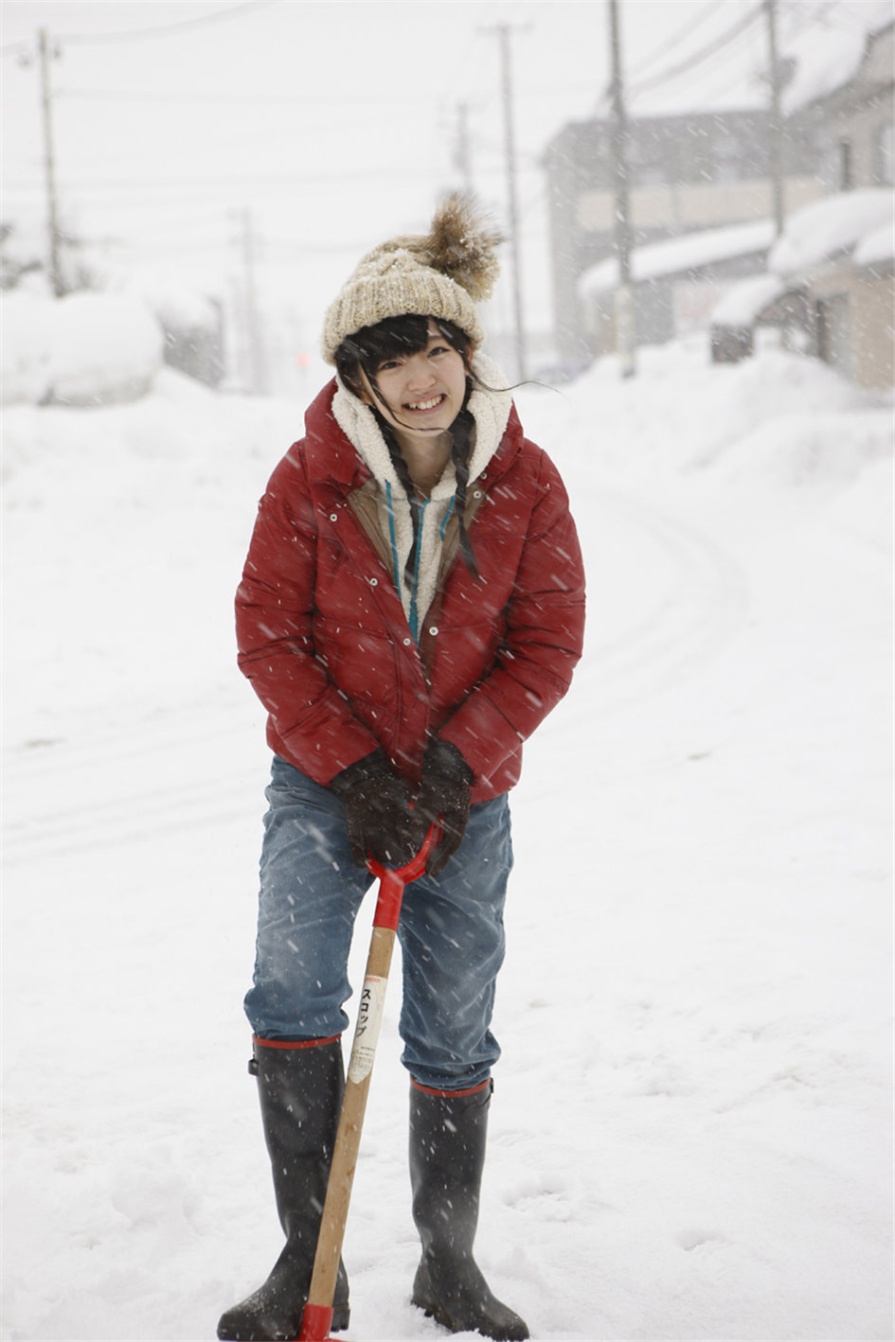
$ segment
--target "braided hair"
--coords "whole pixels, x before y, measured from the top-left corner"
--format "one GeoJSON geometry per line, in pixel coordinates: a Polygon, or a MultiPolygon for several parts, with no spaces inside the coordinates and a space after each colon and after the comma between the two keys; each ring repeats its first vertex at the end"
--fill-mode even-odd
{"type": "MultiPolygon", "coordinates": [[[[376,394],[380,395],[376,380],[376,372],[383,362],[396,356],[414,354],[426,348],[429,338],[429,317],[412,314],[386,319],[345,338],[336,350],[334,358],[339,376],[347,388],[361,398],[364,394],[361,370],[376,394]]],[[[467,368],[465,397],[462,408],[448,430],[451,440],[451,459],[454,465],[457,484],[455,505],[459,526],[460,549],[467,567],[474,577],[479,577],[472,544],[465,523],[465,512],[470,460],[474,443],[475,420],[467,405],[477,380],[469,368],[470,339],[463,330],[447,320],[432,318],[445,340],[461,355],[467,368]]],[[[390,427],[375,403],[372,408],[397,474],[410,502],[416,548],[420,507],[408,467],[390,427]]]]}

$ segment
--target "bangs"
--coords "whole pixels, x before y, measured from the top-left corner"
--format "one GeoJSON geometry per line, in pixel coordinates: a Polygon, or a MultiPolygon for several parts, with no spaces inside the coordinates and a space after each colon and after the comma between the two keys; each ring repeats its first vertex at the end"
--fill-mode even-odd
{"type": "Polygon", "coordinates": [[[344,340],[340,348],[349,358],[361,365],[368,374],[375,371],[381,363],[395,356],[413,354],[425,349],[428,343],[428,316],[413,314],[405,314],[397,317],[387,318],[372,326],[366,327],[344,340]]]}
{"type": "Polygon", "coordinates": [[[415,314],[402,314],[363,328],[343,340],[335,353],[334,360],[339,374],[350,389],[357,392],[360,386],[357,370],[361,369],[375,388],[377,371],[386,360],[414,354],[426,349],[429,341],[429,324],[431,320],[443,337],[466,361],[471,342],[467,334],[453,323],[445,319],[415,314]]]}

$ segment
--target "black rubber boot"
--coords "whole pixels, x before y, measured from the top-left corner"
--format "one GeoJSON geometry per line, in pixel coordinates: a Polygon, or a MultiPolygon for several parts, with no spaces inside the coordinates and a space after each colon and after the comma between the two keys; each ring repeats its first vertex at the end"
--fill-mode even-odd
{"type": "Polygon", "coordinates": [[[410,1162],[414,1220],[422,1241],[423,1253],[413,1286],[412,1303],[452,1332],[476,1331],[499,1342],[519,1342],[530,1337],[525,1321],[493,1296],[473,1256],[473,1244],[477,1227],[480,1189],[484,1163],[491,1082],[467,1095],[452,1096],[411,1087],[410,1162]]]}
{"type": "MultiPolygon", "coordinates": [[[[217,1337],[232,1342],[283,1342],[297,1338],[309,1287],[344,1085],[344,1070],[340,1040],[333,1040],[302,1046],[275,1046],[269,1041],[255,1043],[249,1070],[257,1076],[264,1131],[272,1167],[277,1209],[287,1242],[265,1283],[244,1301],[225,1312],[218,1325],[217,1337]]],[[[332,1331],[347,1328],[349,1319],[347,1275],[341,1262],[335,1293],[332,1331]]]]}

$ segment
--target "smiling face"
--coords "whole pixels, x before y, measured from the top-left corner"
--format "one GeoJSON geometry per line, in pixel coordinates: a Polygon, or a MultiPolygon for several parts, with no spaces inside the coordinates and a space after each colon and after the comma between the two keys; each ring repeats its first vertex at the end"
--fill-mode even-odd
{"type": "Polygon", "coordinates": [[[375,405],[391,427],[399,446],[419,445],[434,439],[441,441],[463,407],[466,391],[467,368],[462,355],[450,343],[430,318],[427,330],[427,342],[423,348],[412,352],[397,352],[381,360],[370,375],[361,372],[363,387],[362,398],[367,404],[375,405]]]}

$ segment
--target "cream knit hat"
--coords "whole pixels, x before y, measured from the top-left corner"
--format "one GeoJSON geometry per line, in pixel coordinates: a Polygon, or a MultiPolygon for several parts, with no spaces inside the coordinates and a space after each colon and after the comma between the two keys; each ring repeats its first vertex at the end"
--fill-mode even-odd
{"type": "Polygon", "coordinates": [[[484,335],[474,304],[489,297],[499,268],[494,252],[502,238],[489,227],[470,199],[453,194],[437,209],[428,235],[402,236],[383,243],[365,256],[326,313],[322,342],[323,359],[333,364],[335,352],[345,337],[390,317],[408,314],[427,315],[451,321],[470,337],[474,349],[482,344],[484,335]]]}

